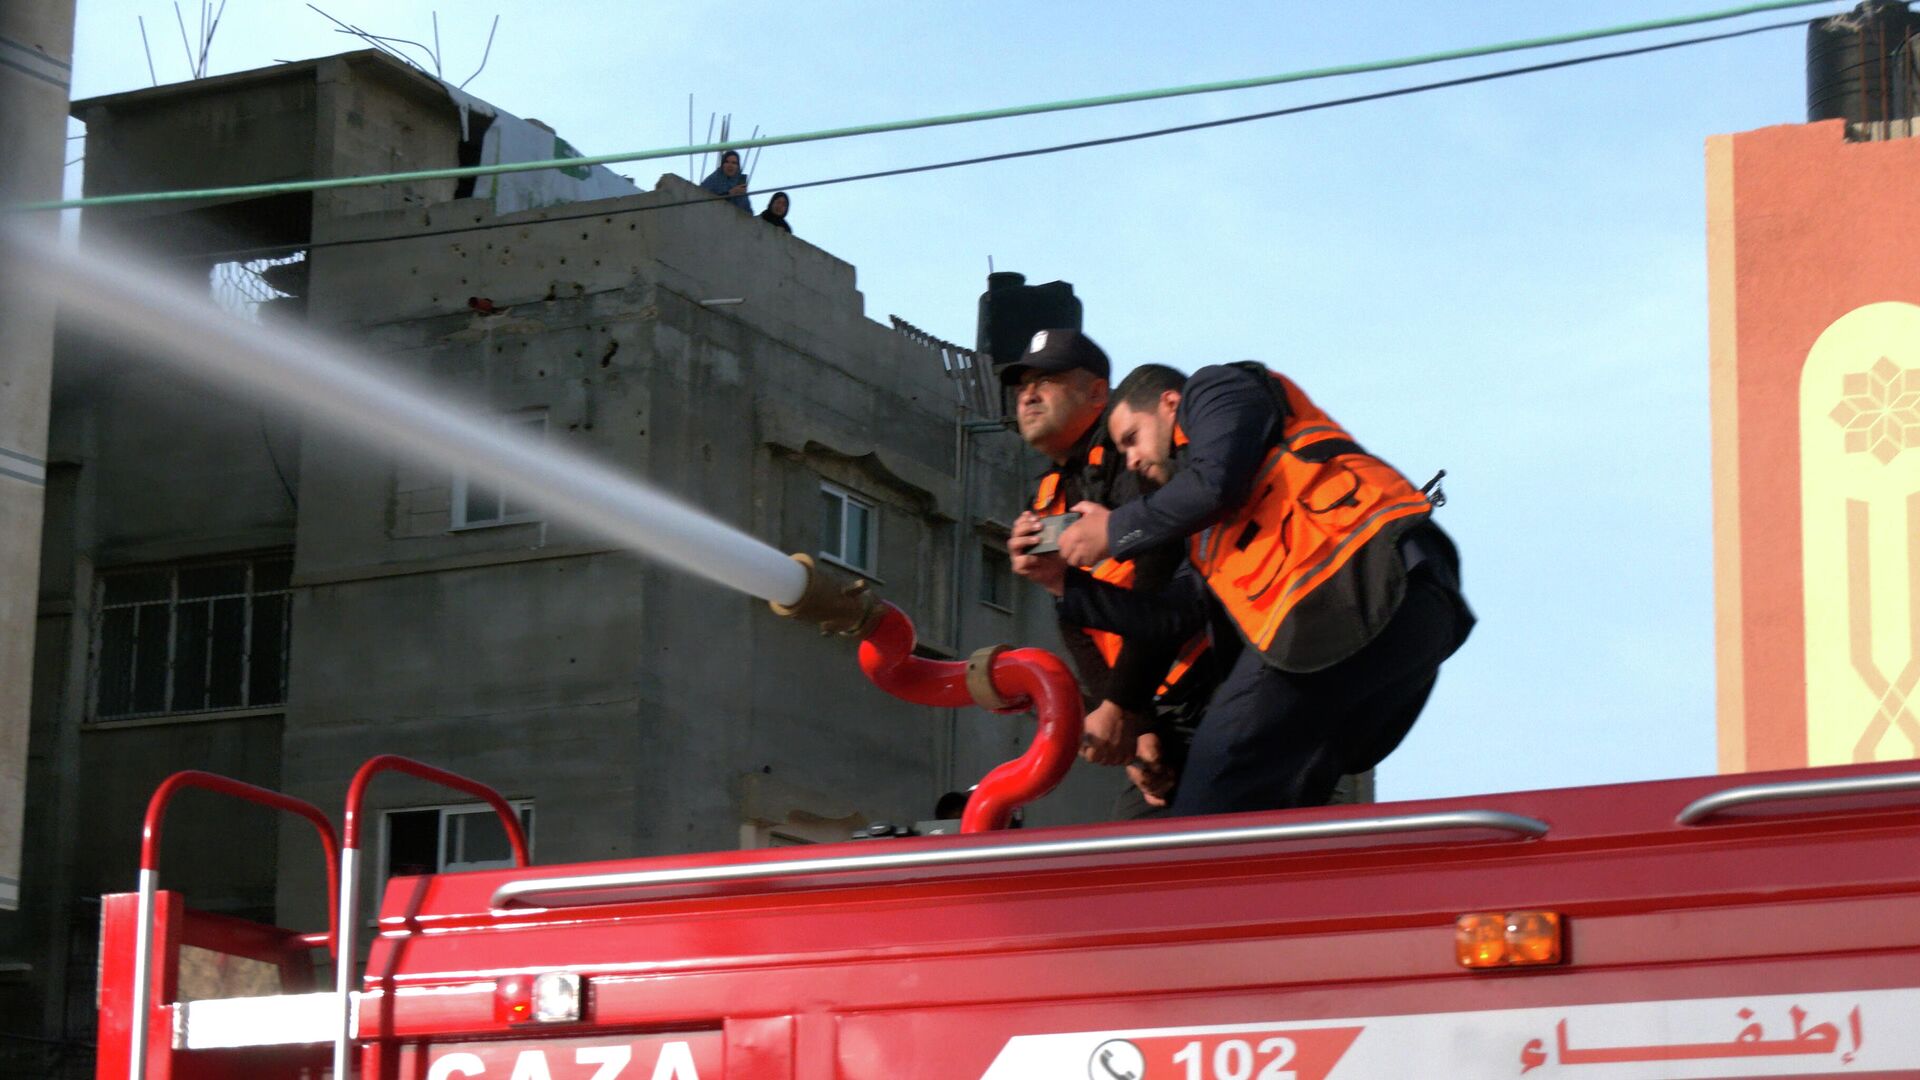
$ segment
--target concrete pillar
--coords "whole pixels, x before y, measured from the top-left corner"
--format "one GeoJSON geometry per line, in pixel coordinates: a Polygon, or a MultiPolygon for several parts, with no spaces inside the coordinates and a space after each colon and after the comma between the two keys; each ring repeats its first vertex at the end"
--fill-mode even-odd
{"type": "MultiPolygon", "coordinates": [[[[31,677],[38,589],[54,314],[51,307],[10,288],[0,290],[0,910],[18,907],[31,677]]],[[[61,188],[74,23],[74,0],[9,0],[0,6],[0,148],[0,205],[58,196],[61,188]]],[[[55,214],[18,218],[32,228],[56,229],[55,214]]]]}

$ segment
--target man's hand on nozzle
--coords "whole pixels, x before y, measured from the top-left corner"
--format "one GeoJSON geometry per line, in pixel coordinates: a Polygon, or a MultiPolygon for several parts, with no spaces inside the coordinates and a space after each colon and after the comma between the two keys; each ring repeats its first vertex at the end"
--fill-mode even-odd
{"type": "Polygon", "coordinates": [[[1139,735],[1135,745],[1135,758],[1127,765],[1127,776],[1139,791],[1147,804],[1156,808],[1168,806],[1178,776],[1162,759],[1159,735],[1150,732],[1139,735]]]}
{"type": "Polygon", "coordinates": [[[1085,716],[1081,756],[1090,763],[1112,766],[1125,765],[1133,759],[1136,741],[1146,725],[1145,717],[1109,701],[1103,701],[1085,716]]]}
{"type": "Polygon", "coordinates": [[[1039,542],[1039,536],[1042,529],[1042,517],[1033,511],[1025,511],[1016,518],[1011,528],[1008,545],[1011,554],[1020,555],[1039,542]]]}
{"type": "Polygon", "coordinates": [[[1027,552],[1039,542],[1042,525],[1040,516],[1028,510],[1016,519],[1010,534],[1008,544],[1011,566],[1014,573],[1041,586],[1056,598],[1063,595],[1067,562],[1057,554],[1051,553],[1035,555],[1027,552]]]}
{"type": "Polygon", "coordinates": [[[1069,566],[1090,567],[1109,556],[1108,533],[1108,519],[1111,512],[1105,507],[1092,501],[1083,501],[1071,507],[1072,512],[1079,513],[1081,517],[1061,533],[1059,540],[1060,554],[1069,566]]]}

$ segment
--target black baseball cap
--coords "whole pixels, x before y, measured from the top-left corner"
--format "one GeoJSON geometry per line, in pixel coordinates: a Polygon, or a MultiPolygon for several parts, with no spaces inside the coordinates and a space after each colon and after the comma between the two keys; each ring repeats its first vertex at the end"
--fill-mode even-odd
{"type": "Polygon", "coordinates": [[[1003,385],[1012,386],[1018,383],[1025,368],[1054,373],[1080,368],[1102,379],[1110,378],[1110,365],[1107,355],[1093,340],[1075,329],[1044,329],[1035,333],[1021,357],[1003,367],[998,374],[1003,385]]]}

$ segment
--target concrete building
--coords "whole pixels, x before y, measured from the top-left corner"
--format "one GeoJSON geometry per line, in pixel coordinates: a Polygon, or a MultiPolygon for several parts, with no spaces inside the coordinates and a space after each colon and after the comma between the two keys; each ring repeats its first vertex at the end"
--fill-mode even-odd
{"type": "MultiPolygon", "coordinates": [[[[859,676],[850,643],[774,617],[762,604],[613,550],[526,507],[523,492],[497,491],[390,457],[152,366],[140,357],[69,332],[58,341],[40,593],[23,909],[0,918],[2,1074],[59,1076],[53,1057],[83,1062],[91,1012],[95,896],[133,888],[141,811],[158,780],[177,769],[201,768],[293,793],[337,815],[352,769],[378,752],[410,755],[494,784],[522,807],[540,863],[838,839],[868,823],[930,818],[935,800],[1025,747],[1030,720],[915,708],[882,695],[859,676]]],[[[395,371],[658,484],[784,550],[818,552],[869,574],[918,621],[927,652],[950,657],[993,642],[1053,642],[1051,607],[1006,575],[1003,537],[1034,459],[987,414],[998,404],[967,353],[867,318],[851,264],[666,177],[644,194],[601,169],[515,183],[437,181],[92,213],[85,228],[130,232],[209,280],[265,297],[258,318],[303,318],[395,371]]],[[[360,53],[75,103],[88,128],[88,194],[361,174],[566,153],[563,141],[375,53],[360,53]]],[[[169,820],[161,880],[195,906],[307,929],[326,925],[323,864],[307,827],[191,793],[169,820]]],[[[375,896],[387,874],[494,865],[506,854],[498,827],[462,797],[397,777],[376,784],[377,848],[370,848],[365,888],[375,896]]],[[[1028,821],[1088,820],[1107,810],[1119,774],[1080,771],[1028,821]]]]}
{"type": "MultiPolygon", "coordinates": [[[[0,345],[0,911],[17,908],[23,841],[24,796],[36,603],[54,314],[52,305],[25,289],[0,289],[0,326],[6,329],[0,345]]],[[[21,0],[0,9],[0,142],[10,150],[0,164],[0,205],[58,197],[74,23],[73,0],[21,0]]],[[[25,226],[51,231],[58,227],[53,215],[42,215],[25,226]]]]}

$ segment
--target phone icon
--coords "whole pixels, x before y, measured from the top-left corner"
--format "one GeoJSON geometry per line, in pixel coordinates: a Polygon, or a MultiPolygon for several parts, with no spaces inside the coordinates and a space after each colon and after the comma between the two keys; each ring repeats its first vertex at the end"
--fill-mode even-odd
{"type": "Polygon", "coordinates": [[[1113,1039],[1102,1043],[1095,1051],[1089,1063],[1089,1080],[1142,1080],[1145,1072],[1144,1056],[1135,1044],[1123,1039],[1113,1039]]]}

